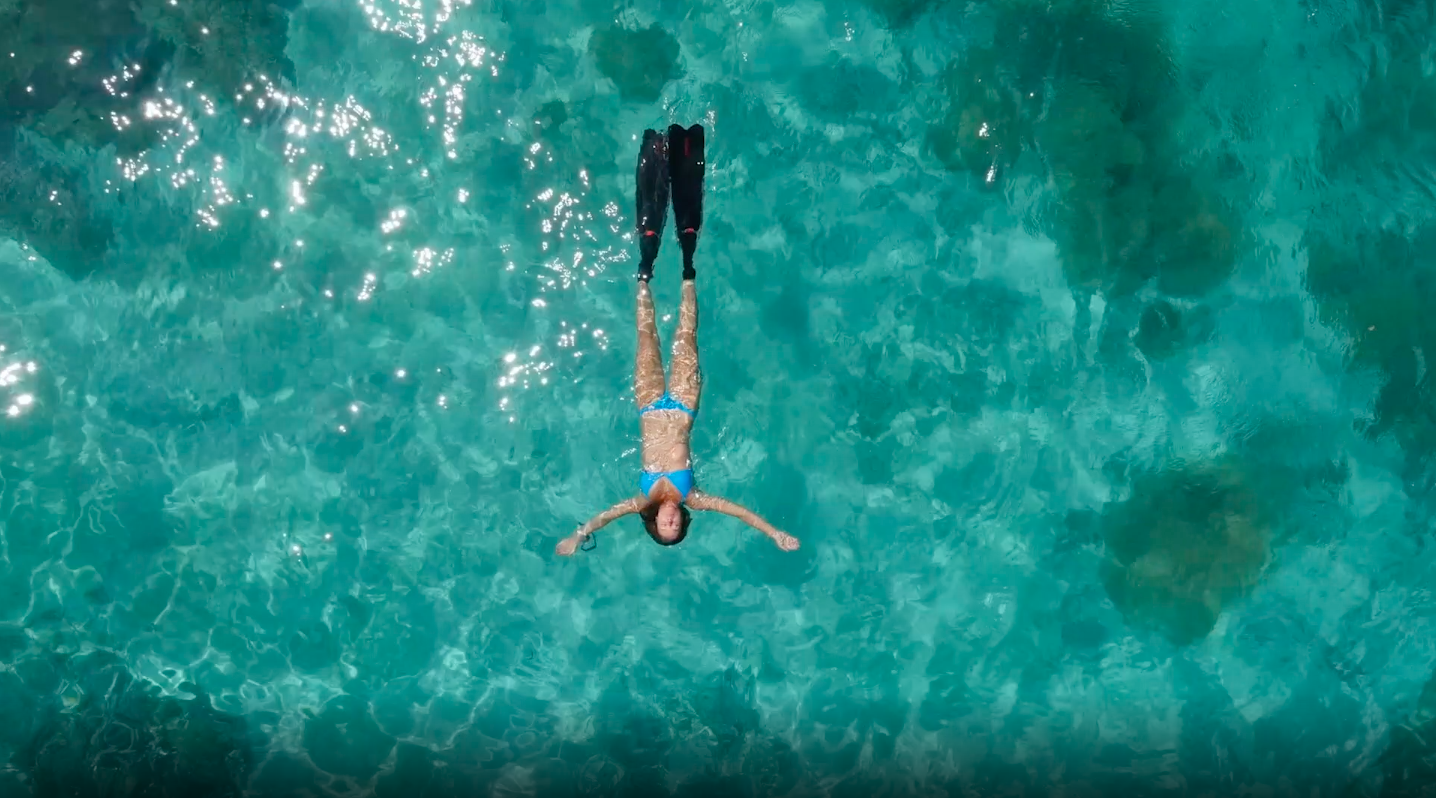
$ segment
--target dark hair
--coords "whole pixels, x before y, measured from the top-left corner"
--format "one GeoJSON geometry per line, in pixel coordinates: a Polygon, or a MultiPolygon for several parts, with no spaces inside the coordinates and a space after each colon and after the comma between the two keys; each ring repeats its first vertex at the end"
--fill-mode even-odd
{"type": "Polygon", "coordinates": [[[657,515],[662,503],[654,502],[639,512],[646,531],[653,540],[661,545],[669,546],[678,544],[686,538],[691,520],[691,514],[687,507],[680,503],[679,507],[681,518],[677,537],[671,540],[666,540],[659,535],[657,524],[657,515]]]}

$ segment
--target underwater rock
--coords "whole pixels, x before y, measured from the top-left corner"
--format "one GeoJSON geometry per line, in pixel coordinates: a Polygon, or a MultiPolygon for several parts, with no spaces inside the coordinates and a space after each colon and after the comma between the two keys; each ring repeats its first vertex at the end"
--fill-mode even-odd
{"type": "Polygon", "coordinates": [[[596,61],[600,72],[615,83],[624,99],[646,102],[657,100],[666,84],[682,74],[678,65],[679,47],[677,39],[656,24],[644,29],[631,29],[616,25],[594,32],[589,45],[589,53],[596,61]]]}
{"type": "Polygon", "coordinates": [[[1155,268],[1158,289],[1171,296],[1198,296],[1215,288],[1227,279],[1235,268],[1237,238],[1241,231],[1235,218],[1221,202],[1216,192],[1202,187],[1187,174],[1178,172],[1156,183],[1151,206],[1151,235],[1148,245],[1148,257],[1155,268]]]}
{"type": "Polygon", "coordinates": [[[1052,89],[1053,94],[1047,117],[1036,129],[1037,137],[1054,162],[1053,169],[1060,189],[1068,193],[1105,187],[1110,182],[1118,182],[1143,164],[1147,157],[1147,147],[1135,133],[1125,127],[1122,109],[1114,96],[1099,86],[1075,79],[1057,82],[1052,89]]]}
{"type": "Polygon", "coordinates": [[[534,122],[544,130],[556,129],[569,119],[568,107],[561,101],[553,100],[542,105],[534,115],[534,122]]]}
{"type": "Polygon", "coordinates": [[[1159,4],[1108,0],[993,0],[994,50],[1004,56],[1004,67],[1025,99],[1034,94],[1040,97],[1051,81],[1074,81],[1101,89],[1122,112],[1123,122],[1150,146],[1180,145],[1170,138],[1172,122],[1184,111],[1166,19],[1159,4]]]}
{"type": "Polygon", "coordinates": [[[867,0],[866,5],[886,20],[890,28],[901,28],[910,25],[931,8],[939,0],[867,0]]]}
{"type": "Polygon", "coordinates": [[[153,685],[132,675],[113,653],[101,652],[67,661],[65,678],[80,695],[77,705],[63,713],[53,706],[38,708],[31,733],[13,763],[29,777],[37,795],[69,795],[236,796],[242,793],[254,761],[254,742],[245,719],[216,710],[206,695],[187,700],[161,697],[153,685]]]}
{"type": "Polygon", "coordinates": [[[1168,356],[1175,352],[1183,338],[1182,317],[1181,311],[1170,303],[1165,301],[1158,301],[1147,306],[1141,315],[1135,341],[1139,350],[1149,359],[1160,359],[1168,356]]]}
{"type": "Polygon", "coordinates": [[[114,229],[110,220],[91,212],[83,177],[57,166],[51,153],[36,145],[33,139],[0,129],[0,138],[11,140],[0,143],[0,233],[29,244],[55,268],[75,280],[83,279],[103,267],[114,239],[114,229]]]}
{"type": "MultiPolygon", "coordinates": [[[[247,798],[296,798],[300,796],[315,796],[325,794],[321,784],[326,778],[299,756],[280,750],[270,755],[243,794],[247,798]]],[[[405,795],[414,795],[411,791],[405,795]]]]}
{"type": "Polygon", "coordinates": [[[1272,535],[1256,494],[1235,464],[1221,463],[1182,465],[1136,478],[1130,498],[1107,511],[1102,524],[1109,557],[1102,567],[1102,580],[1109,596],[1130,624],[1156,629],[1176,645],[1186,645],[1204,638],[1212,629],[1223,609],[1242,597],[1256,584],[1268,559],[1272,535]]]}
{"type": "MultiPolygon", "coordinates": [[[[21,627],[5,625],[0,627],[0,663],[8,664],[29,647],[30,640],[21,627]]],[[[4,691],[0,691],[1,696],[4,691]]]]}
{"type": "Polygon", "coordinates": [[[996,185],[1005,169],[1013,164],[1020,152],[1025,124],[1018,92],[1003,80],[998,53],[990,48],[975,48],[950,64],[943,78],[949,109],[941,121],[928,129],[927,145],[935,157],[950,171],[971,173],[986,185],[996,185]]]}
{"type": "Polygon", "coordinates": [[[305,672],[322,672],[337,662],[342,650],[340,637],[322,620],[312,620],[303,624],[291,635],[288,645],[289,660],[296,669],[305,672]]]}
{"type": "Polygon", "coordinates": [[[1059,202],[1057,239],[1069,285],[1095,288],[1110,284],[1123,264],[1135,262],[1148,237],[1151,191],[1140,174],[1148,153],[1144,144],[1123,125],[1121,110],[1109,95],[1096,86],[1077,81],[1065,81],[1054,88],[1050,108],[1035,134],[1054,176],[1059,202]]]}
{"type": "Polygon", "coordinates": [[[918,726],[925,731],[937,731],[957,724],[970,713],[969,694],[964,675],[960,673],[942,673],[933,676],[928,686],[928,690],[919,707],[917,718],[918,726]]]}
{"type": "Polygon", "coordinates": [[[303,735],[304,745],[315,765],[328,773],[367,779],[377,772],[396,744],[396,740],[381,730],[370,713],[366,704],[358,698],[346,695],[335,698],[328,702],[320,713],[306,722],[303,735]]]}
{"type": "Polygon", "coordinates": [[[1391,727],[1390,742],[1378,762],[1384,776],[1379,798],[1399,798],[1428,795],[1432,785],[1436,783],[1436,673],[1424,687],[1413,712],[1406,722],[1391,727]]]}
{"type": "Polygon", "coordinates": [[[1217,185],[1195,179],[1208,170],[1184,164],[1189,154],[1181,135],[1189,116],[1178,84],[1162,17],[1152,9],[1092,0],[1057,2],[1001,1],[990,4],[995,34],[991,45],[975,49],[951,64],[944,79],[949,111],[926,133],[929,150],[949,171],[974,173],[985,185],[1000,185],[1003,171],[1016,165],[1023,149],[1033,147],[1041,156],[1055,187],[1055,207],[1038,222],[1057,243],[1070,286],[1128,293],[1154,279],[1162,293],[1192,297],[1209,291],[1231,274],[1243,229],[1219,196],[1217,185]]]}
{"type": "Polygon", "coordinates": [[[128,3],[117,0],[52,0],[41,3],[0,3],[0,30],[6,31],[6,46],[10,58],[0,60],[0,121],[13,121],[57,142],[99,148],[113,143],[123,155],[137,153],[154,141],[159,133],[150,125],[116,125],[112,115],[130,116],[137,106],[132,94],[147,87],[168,57],[167,47],[147,40],[128,3]],[[119,64],[132,66],[130,80],[114,81],[119,64]]]}
{"type": "Polygon", "coordinates": [[[1436,319],[1426,310],[1436,295],[1436,225],[1409,234],[1400,230],[1363,230],[1345,235],[1338,229],[1307,235],[1308,264],[1306,284],[1317,301],[1321,317],[1325,322],[1343,327],[1353,340],[1352,358],[1359,364],[1387,369],[1395,368],[1412,348],[1436,343],[1436,319]]]}
{"type": "Polygon", "coordinates": [[[855,63],[851,58],[830,55],[825,65],[804,70],[797,78],[796,85],[799,97],[805,107],[826,118],[847,121],[854,119],[880,117],[885,109],[889,108],[897,96],[896,85],[873,66],[855,63]]]}
{"type": "Polygon", "coordinates": [[[388,602],[378,609],[367,623],[355,646],[355,663],[365,677],[389,680],[419,674],[428,666],[439,645],[441,633],[434,605],[420,594],[411,594],[405,597],[388,602]]]}
{"type": "Polygon", "coordinates": [[[1239,226],[1212,189],[1160,154],[1160,149],[1137,134],[1126,118],[1127,112],[1101,87],[1070,80],[1056,86],[1048,115],[1035,133],[1054,174],[1059,201],[1057,240],[1070,284],[1128,292],[1155,278],[1158,290],[1173,296],[1198,296],[1220,285],[1234,270],[1239,226]]]}
{"type": "Polygon", "coordinates": [[[1427,310],[1436,298],[1436,224],[1415,230],[1362,230],[1351,233],[1334,224],[1307,235],[1308,264],[1306,282],[1324,322],[1343,328],[1353,342],[1348,353],[1353,367],[1380,369],[1386,377],[1374,404],[1374,421],[1365,432],[1374,437],[1393,432],[1406,450],[1408,477],[1424,471],[1423,462],[1436,443],[1436,393],[1426,372],[1425,353],[1436,351],[1436,318],[1427,310]]]}
{"type": "Polygon", "coordinates": [[[0,746],[20,747],[29,742],[36,719],[36,712],[39,705],[38,699],[28,691],[19,677],[9,672],[0,672],[0,711],[6,719],[6,723],[0,724],[0,746]]]}
{"type": "Polygon", "coordinates": [[[1428,162],[1436,153],[1431,137],[1436,134],[1436,78],[1427,69],[1432,10],[1409,8],[1402,9],[1402,18],[1390,18],[1383,31],[1388,37],[1389,56],[1372,63],[1356,104],[1357,114],[1328,114],[1322,130],[1323,161],[1327,172],[1371,171],[1363,178],[1391,173],[1393,165],[1414,158],[1428,162]]]}
{"type": "Polygon", "coordinates": [[[336,474],[343,473],[349,463],[364,449],[366,442],[361,433],[346,428],[326,428],[321,431],[314,449],[314,459],[317,467],[327,473],[336,474]]]}
{"type": "Polygon", "coordinates": [[[53,555],[56,547],[51,545],[51,533],[60,529],[60,524],[45,510],[32,504],[20,504],[11,509],[0,528],[3,536],[8,563],[32,569],[41,561],[53,555]]]}
{"type": "Polygon", "coordinates": [[[199,0],[178,4],[150,0],[137,6],[138,18],[152,33],[175,48],[176,59],[215,88],[222,97],[233,96],[233,90],[248,80],[262,78],[276,82],[281,78],[294,82],[294,65],[285,54],[288,31],[288,11],[268,0],[199,0]]]}
{"type": "Polygon", "coordinates": [[[394,769],[379,779],[375,789],[376,798],[406,798],[413,795],[414,785],[430,783],[435,767],[435,756],[428,748],[410,743],[399,743],[394,769]]]}

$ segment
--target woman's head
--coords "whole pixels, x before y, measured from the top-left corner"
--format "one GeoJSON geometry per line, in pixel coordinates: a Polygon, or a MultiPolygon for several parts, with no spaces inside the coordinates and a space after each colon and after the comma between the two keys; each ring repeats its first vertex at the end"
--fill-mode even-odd
{"type": "Polygon", "coordinates": [[[691,519],[690,511],[681,503],[676,501],[666,501],[652,504],[639,512],[645,529],[655,542],[667,546],[676,545],[686,537],[691,519]]]}

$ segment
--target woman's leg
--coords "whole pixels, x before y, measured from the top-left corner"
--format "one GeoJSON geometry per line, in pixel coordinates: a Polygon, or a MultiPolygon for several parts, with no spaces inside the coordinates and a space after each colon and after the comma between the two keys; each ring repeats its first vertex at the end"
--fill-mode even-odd
{"type": "Polygon", "coordinates": [[[696,337],[698,318],[695,281],[687,278],[682,283],[682,294],[678,323],[672,351],[672,382],[670,394],[696,412],[699,408],[702,380],[696,337]]]}
{"type": "Polygon", "coordinates": [[[673,346],[670,394],[693,410],[698,411],[702,379],[696,339],[698,317],[693,257],[702,223],[704,173],[706,166],[704,127],[696,124],[687,129],[675,124],[669,128],[668,153],[676,227],[683,254],[684,266],[679,320],[673,346]]]}
{"type": "Polygon", "coordinates": [[[635,399],[640,409],[662,397],[665,389],[659,337],[657,333],[654,306],[647,280],[638,280],[637,285],[637,356],[634,380],[635,399]]]}
{"type": "Polygon", "coordinates": [[[663,366],[652,297],[648,285],[654,261],[658,253],[669,203],[669,182],[666,139],[656,131],[645,130],[638,158],[636,174],[636,216],[641,257],[637,277],[637,357],[634,380],[635,399],[640,409],[661,398],[665,390],[663,366]]]}

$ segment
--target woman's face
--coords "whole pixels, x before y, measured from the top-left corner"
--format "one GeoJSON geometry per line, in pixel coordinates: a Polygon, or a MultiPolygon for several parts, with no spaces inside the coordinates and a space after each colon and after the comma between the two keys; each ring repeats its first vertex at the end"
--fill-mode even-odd
{"type": "Polygon", "coordinates": [[[679,504],[675,502],[665,502],[659,507],[656,519],[656,526],[660,537],[666,542],[675,541],[681,534],[681,528],[682,518],[679,504]]]}

